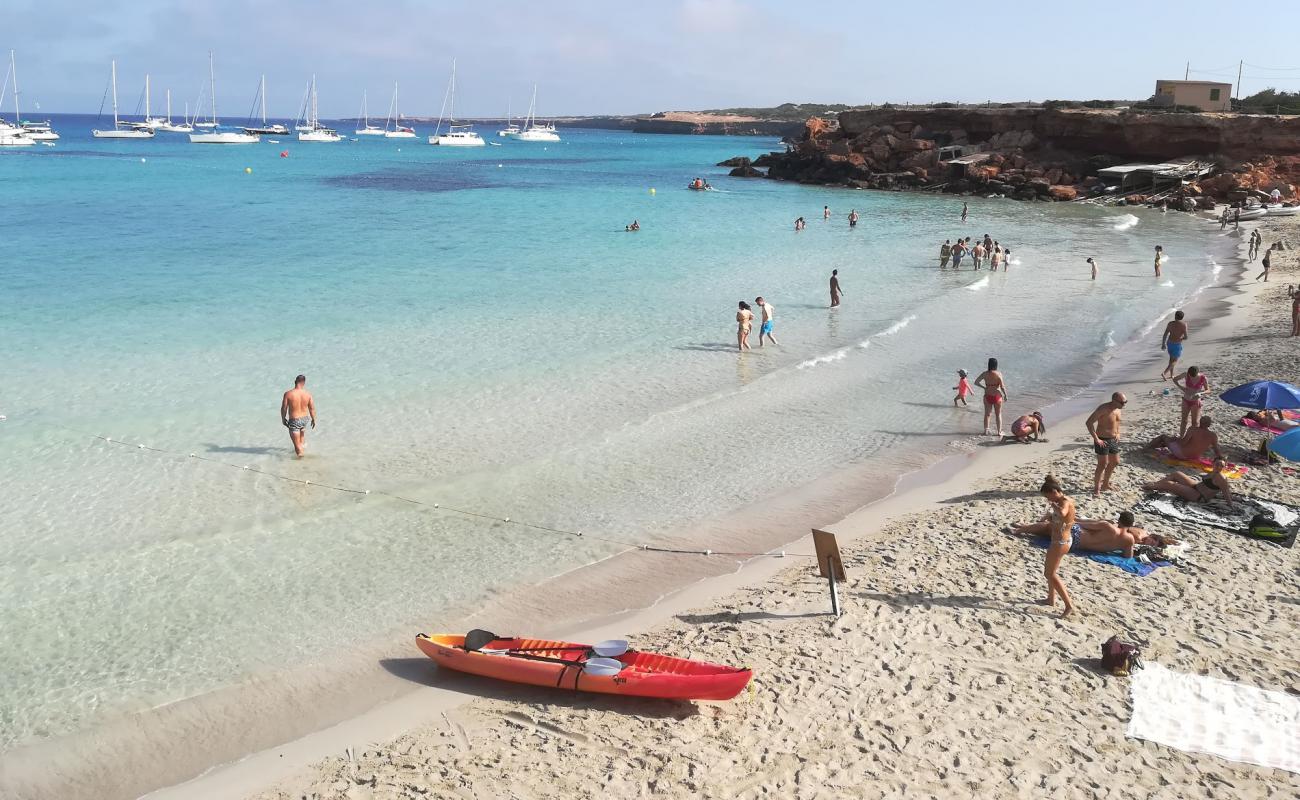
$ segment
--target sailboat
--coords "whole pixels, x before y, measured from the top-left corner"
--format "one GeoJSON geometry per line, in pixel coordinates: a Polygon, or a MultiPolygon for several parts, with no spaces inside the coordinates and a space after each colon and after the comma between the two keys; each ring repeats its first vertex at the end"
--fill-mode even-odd
{"type": "Polygon", "coordinates": [[[520,132],[520,127],[513,122],[512,111],[508,101],[508,112],[506,120],[507,124],[505,128],[497,131],[497,137],[510,137],[520,132]]]}
{"type": "Polygon", "coordinates": [[[201,129],[212,129],[217,127],[216,120],[211,120],[201,121],[199,118],[203,104],[203,98],[207,87],[201,84],[199,92],[194,106],[195,110],[193,117],[189,117],[187,103],[187,122],[192,128],[201,129]]]}
{"type": "Polygon", "coordinates": [[[384,129],[384,136],[388,138],[416,138],[416,132],[412,127],[402,125],[400,111],[398,105],[398,82],[395,80],[393,98],[390,107],[389,116],[384,129]],[[390,125],[394,126],[392,130],[388,129],[390,125]]]}
{"type": "Polygon", "coordinates": [[[485,146],[486,142],[473,129],[469,124],[456,124],[454,116],[456,61],[453,60],[452,69],[447,92],[444,98],[443,110],[447,112],[449,128],[446,134],[441,134],[441,127],[444,117],[441,111],[436,133],[427,139],[430,145],[470,147],[485,146]]]}
{"type": "MultiPolygon", "coordinates": [[[[11,61],[9,73],[13,80],[14,100],[14,121],[12,125],[0,118],[0,139],[25,139],[31,141],[52,141],[60,138],[57,132],[52,129],[48,120],[42,122],[22,120],[19,108],[19,90],[17,77],[15,51],[11,50],[11,61]]],[[[9,141],[0,143],[6,146],[23,146],[29,142],[9,141]]],[[[0,101],[4,92],[0,89],[0,101]]]]}
{"type": "Polygon", "coordinates": [[[165,119],[152,117],[150,108],[151,94],[150,74],[146,73],[145,80],[145,112],[143,120],[138,126],[154,130],[162,128],[167,122],[165,119]]]}
{"type": "Polygon", "coordinates": [[[188,115],[188,104],[186,108],[186,118],[184,122],[179,124],[172,121],[171,101],[171,94],[170,89],[166,89],[166,107],[167,111],[166,118],[162,125],[158,126],[158,129],[166,132],[185,133],[191,133],[195,129],[189,124],[188,115]]]}
{"type": "Polygon", "coordinates": [[[368,112],[367,93],[363,89],[363,98],[362,109],[360,117],[364,121],[362,127],[353,131],[358,135],[382,136],[385,134],[385,130],[376,126],[372,126],[369,121],[368,112]]]}
{"type": "Polygon", "coordinates": [[[318,101],[315,75],[313,75],[309,86],[309,96],[307,130],[299,127],[298,140],[302,142],[337,142],[342,139],[335,130],[325,127],[320,124],[318,113],[318,101]]]}
{"type": "Polygon", "coordinates": [[[111,63],[111,81],[114,127],[110,130],[92,130],[92,136],[96,138],[117,139],[146,139],[155,137],[155,130],[123,122],[119,119],[116,77],[116,63],[114,59],[111,63]]]}
{"type": "Polygon", "coordinates": [[[247,144],[258,143],[261,139],[256,135],[241,131],[221,131],[215,129],[219,126],[215,98],[215,78],[213,56],[210,50],[209,57],[211,108],[211,120],[213,124],[212,132],[194,133],[189,133],[190,143],[215,144],[247,144]]]}
{"type": "MultiPolygon", "coordinates": [[[[244,127],[245,133],[252,134],[279,135],[289,135],[289,130],[285,125],[277,123],[268,123],[266,111],[266,88],[265,75],[263,74],[260,81],[255,104],[260,100],[261,124],[256,126],[252,125],[244,127]]],[[[252,119],[250,114],[250,124],[252,119]]]]}
{"type": "Polygon", "coordinates": [[[537,122],[535,115],[537,88],[535,83],[529,111],[522,130],[518,130],[510,135],[519,141],[542,142],[559,142],[560,138],[553,123],[545,124],[537,122]]]}

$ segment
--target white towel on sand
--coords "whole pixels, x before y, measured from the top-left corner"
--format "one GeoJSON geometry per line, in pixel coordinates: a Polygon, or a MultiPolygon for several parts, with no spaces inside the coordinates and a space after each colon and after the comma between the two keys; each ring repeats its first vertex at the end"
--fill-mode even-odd
{"type": "Polygon", "coordinates": [[[1154,663],[1147,663],[1145,668],[1133,673],[1130,681],[1133,710],[1126,736],[1149,740],[1185,751],[1207,753],[1231,760],[1300,773],[1300,698],[1281,691],[1269,691],[1221,679],[1175,672],[1154,663]]]}

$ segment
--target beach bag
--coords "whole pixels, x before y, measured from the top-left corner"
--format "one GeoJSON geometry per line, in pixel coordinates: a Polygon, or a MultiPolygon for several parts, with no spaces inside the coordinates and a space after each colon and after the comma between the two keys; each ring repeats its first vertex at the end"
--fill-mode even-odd
{"type": "Polygon", "coordinates": [[[1139,648],[1134,644],[1123,641],[1117,636],[1113,636],[1102,645],[1102,667],[1113,675],[1118,676],[1128,676],[1132,670],[1141,668],[1139,648]]]}
{"type": "Polygon", "coordinates": [[[1258,512],[1251,518],[1248,524],[1247,531],[1251,537],[1262,539],[1289,546],[1292,541],[1292,532],[1280,524],[1270,512],[1258,512]]]}

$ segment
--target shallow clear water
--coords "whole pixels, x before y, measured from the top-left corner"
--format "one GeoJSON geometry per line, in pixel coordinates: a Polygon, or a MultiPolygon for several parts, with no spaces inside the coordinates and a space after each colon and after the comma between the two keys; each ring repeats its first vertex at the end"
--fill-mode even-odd
{"type": "Polygon", "coordinates": [[[519,519],[641,542],[902,447],[939,448],[979,430],[978,413],[950,410],[954,372],[998,355],[1011,385],[1010,418],[1076,390],[1097,373],[1108,349],[1133,337],[1212,278],[1206,231],[1184,215],[971,199],[971,223],[959,224],[960,200],[729,179],[713,162],[778,147],[774,140],[565,131],[563,144],[517,143],[466,151],[391,140],[201,148],[176,137],[117,143],[89,139],[93,119],[63,119],[57,147],[0,153],[5,258],[0,261],[0,340],[5,348],[0,458],[0,745],[86,726],[100,713],[151,706],[330,652],[502,587],[538,579],[618,551],[618,546],[490,524],[378,497],[341,493],[89,438],[93,433],[311,480],[474,508],[519,519]],[[988,232],[1014,250],[1009,273],[935,271],[941,240],[988,232]],[[304,371],[321,413],[306,461],[295,462],[278,416],[279,394],[304,371]],[[735,353],[735,302],[762,294],[774,302],[780,348],[735,353]],[[840,269],[846,304],[827,310],[830,269],[840,269]],[[1151,277],[1151,247],[1160,242],[1171,256],[1163,280],[1151,277]],[[684,191],[692,175],[708,175],[719,192],[684,191]],[[1102,280],[1087,281],[1087,255],[1102,262],[1102,280]],[[852,206],[863,216],[855,231],[843,219],[852,206]]]}

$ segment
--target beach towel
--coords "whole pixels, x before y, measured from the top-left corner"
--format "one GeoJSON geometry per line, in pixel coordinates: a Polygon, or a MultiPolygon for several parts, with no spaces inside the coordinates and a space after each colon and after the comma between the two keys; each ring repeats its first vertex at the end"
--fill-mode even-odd
{"type": "MultiPolygon", "coordinates": [[[[1149,575],[1159,567],[1173,566],[1169,561],[1157,561],[1149,563],[1143,562],[1135,558],[1127,558],[1118,553],[1100,553],[1091,551],[1071,549],[1070,554],[1087,558],[1096,562],[1117,567],[1131,574],[1141,577],[1149,575]]],[[[1050,544],[1049,540],[1037,538],[1030,541],[1035,547],[1046,550],[1050,544]]]]}
{"type": "MultiPolygon", "coordinates": [[[[1168,448],[1156,448],[1157,459],[1167,465],[1193,469],[1203,473],[1210,473],[1213,468],[1213,460],[1204,458],[1197,460],[1183,459],[1174,457],[1168,448]]],[[[1241,479],[1248,471],[1248,467],[1228,463],[1223,471],[1225,477],[1231,479],[1241,479]]]]}
{"type": "Polygon", "coordinates": [[[1292,546],[1296,537],[1297,524],[1300,520],[1300,511],[1283,503],[1248,497],[1236,497],[1236,508],[1231,508],[1220,499],[1206,503],[1192,503],[1165,495],[1156,495],[1144,499],[1135,506],[1135,510],[1154,514],[1182,523],[1187,527],[1211,527],[1255,538],[1260,538],[1288,547],[1292,546]],[[1271,516],[1283,528],[1289,530],[1289,535],[1280,539],[1254,536],[1251,531],[1251,521],[1259,514],[1271,516]]]}
{"type": "Polygon", "coordinates": [[[1277,428],[1272,426],[1266,426],[1248,417],[1242,417],[1240,423],[1245,426],[1252,429],[1265,431],[1276,434],[1287,433],[1290,429],[1277,428]]]}
{"type": "Polygon", "coordinates": [[[1282,691],[1266,690],[1221,679],[1177,672],[1148,661],[1144,668],[1131,675],[1130,684],[1133,711],[1126,733],[1127,737],[1148,740],[1184,751],[1210,754],[1229,760],[1300,773],[1300,698],[1282,691]]]}

